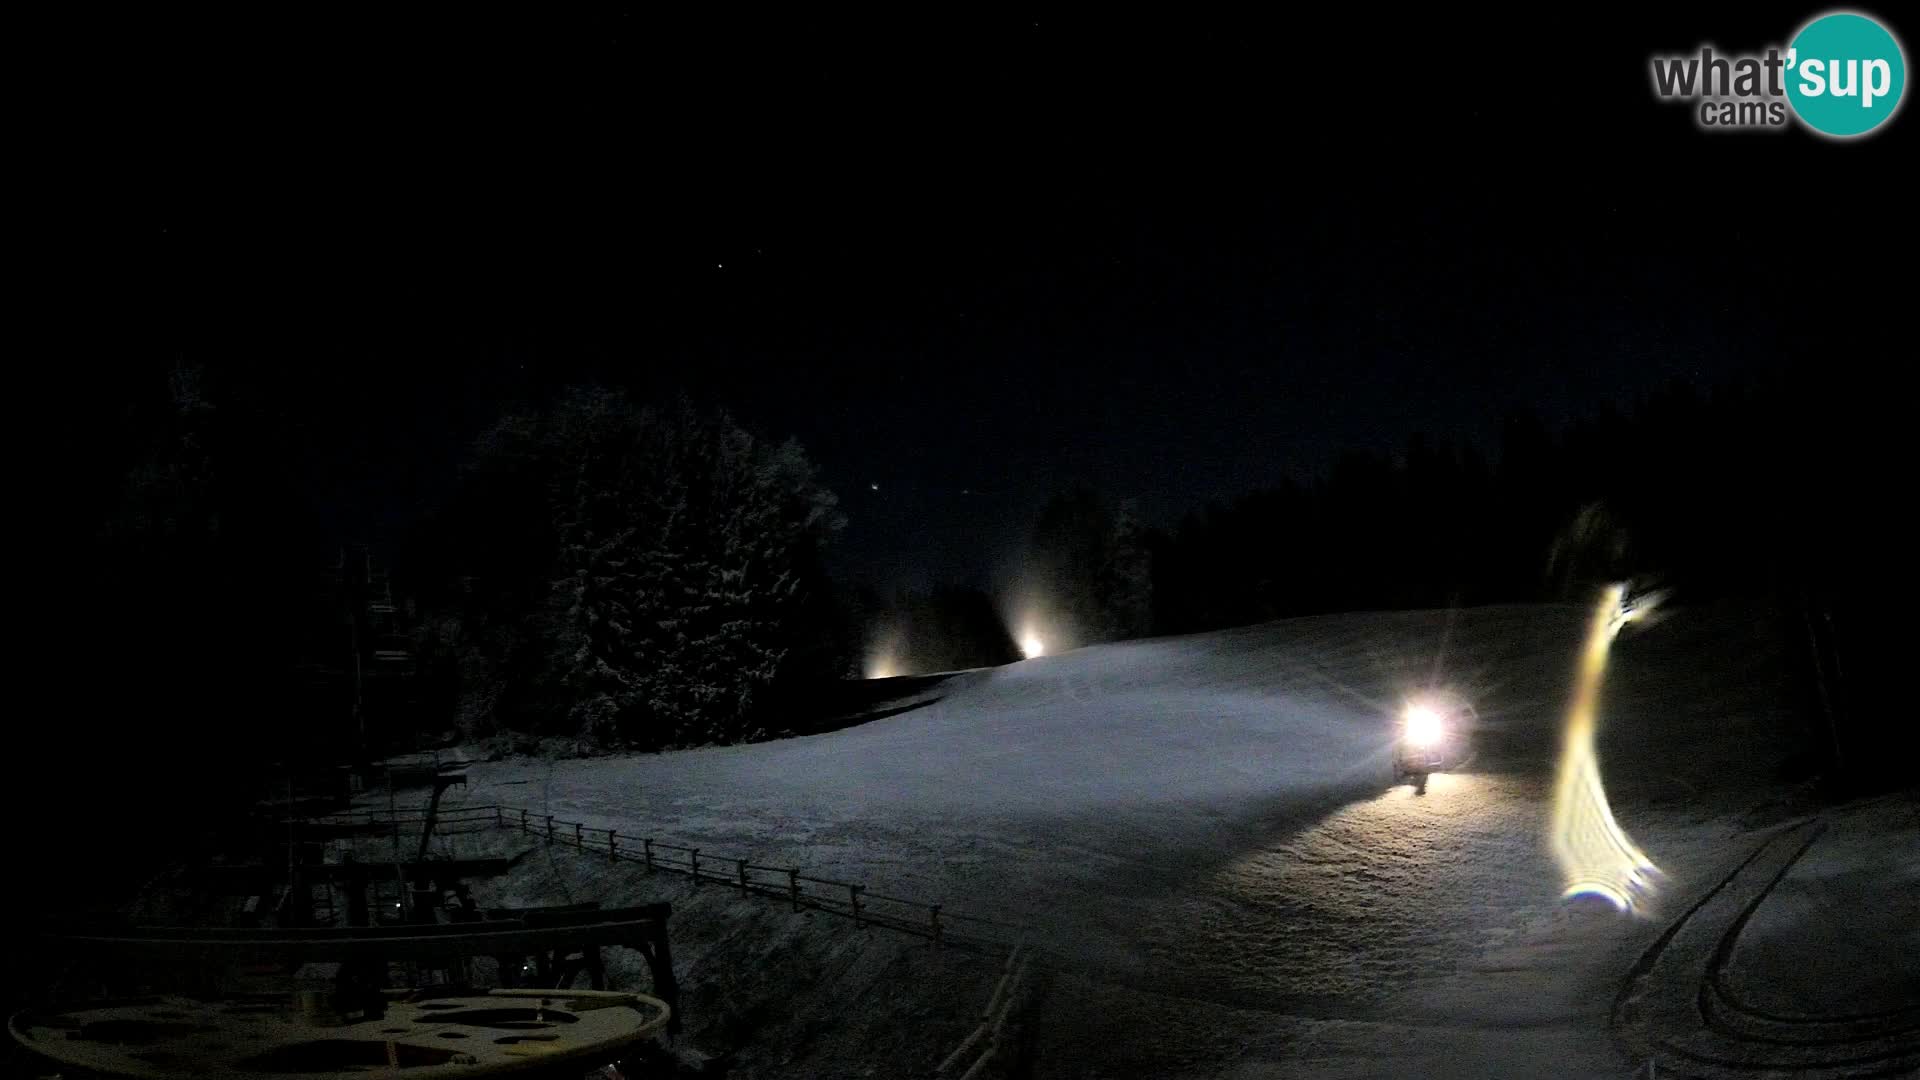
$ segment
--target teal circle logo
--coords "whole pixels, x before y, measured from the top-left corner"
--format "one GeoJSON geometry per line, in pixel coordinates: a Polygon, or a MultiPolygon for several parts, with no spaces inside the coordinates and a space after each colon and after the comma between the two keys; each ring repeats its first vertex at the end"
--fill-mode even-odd
{"type": "Polygon", "coordinates": [[[1904,54],[1894,36],[1871,17],[1853,13],[1835,13],[1822,16],[1807,24],[1792,41],[1788,52],[1786,93],[1790,104],[1801,120],[1815,130],[1828,136],[1849,137],[1868,133],[1892,116],[1901,101],[1905,78],[1904,54]]]}

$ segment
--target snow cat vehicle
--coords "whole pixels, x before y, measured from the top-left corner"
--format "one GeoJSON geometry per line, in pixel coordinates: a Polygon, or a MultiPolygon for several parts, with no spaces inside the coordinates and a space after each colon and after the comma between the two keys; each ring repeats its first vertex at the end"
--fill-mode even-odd
{"type": "Polygon", "coordinates": [[[1477,723],[1477,716],[1471,704],[1453,694],[1425,694],[1408,702],[1402,711],[1395,747],[1395,782],[1412,782],[1417,793],[1424,794],[1430,773],[1453,771],[1463,767],[1471,760],[1473,730],[1477,723]]]}

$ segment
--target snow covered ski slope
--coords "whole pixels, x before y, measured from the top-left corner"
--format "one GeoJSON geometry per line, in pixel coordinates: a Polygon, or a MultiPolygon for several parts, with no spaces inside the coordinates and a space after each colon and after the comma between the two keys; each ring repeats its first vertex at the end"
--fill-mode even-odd
{"type": "MultiPolygon", "coordinates": [[[[1545,840],[1559,726],[1587,612],[1580,605],[1324,616],[1208,634],[1102,646],[952,677],[929,705],[831,734],[746,746],[616,758],[476,764],[466,800],[506,803],[776,865],[792,865],[980,915],[1031,923],[1058,972],[1042,1024],[1042,1075],[1279,1075],[1304,1062],[1329,1075],[1371,1075],[1367,1050],[1383,1024],[1418,1023],[1424,1063],[1439,1075],[1482,1075],[1498,1061],[1504,1075],[1618,1075],[1623,1064],[1604,1024],[1616,968],[1659,922],[1660,901],[1647,920],[1565,903],[1545,840]],[[1407,694],[1438,683],[1467,694],[1483,718],[1476,756],[1464,773],[1435,777],[1424,797],[1392,784],[1392,718],[1407,694]],[[1435,987],[1461,1004],[1434,1016],[1435,987]],[[1504,1025],[1526,1035],[1501,1039],[1475,1034],[1504,1025]]],[[[1599,756],[1616,814],[1665,871],[1675,898],[1720,870],[1791,752],[1783,660],[1766,613],[1735,609],[1676,611],[1664,624],[1621,640],[1603,697],[1599,756]]]]}

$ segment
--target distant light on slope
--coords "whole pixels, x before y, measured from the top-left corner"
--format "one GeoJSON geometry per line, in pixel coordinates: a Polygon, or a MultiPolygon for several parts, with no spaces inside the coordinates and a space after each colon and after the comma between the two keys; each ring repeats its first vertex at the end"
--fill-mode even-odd
{"type": "Polygon", "coordinates": [[[1045,654],[1044,642],[1037,634],[1030,632],[1022,636],[1020,643],[1020,649],[1025,659],[1032,659],[1040,657],[1045,654]]]}
{"type": "Polygon", "coordinates": [[[870,631],[863,671],[866,679],[885,679],[897,677],[907,673],[902,662],[902,638],[897,628],[884,625],[870,631]]]}
{"type": "Polygon", "coordinates": [[[1556,792],[1551,837],[1553,851],[1566,883],[1562,896],[1598,895],[1622,910],[1633,910],[1652,890],[1659,870],[1615,822],[1601,779],[1594,745],[1599,692],[1613,640],[1625,623],[1641,617],[1648,607],[1628,608],[1623,584],[1606,588],[1593,616],[1581,658],[1567,725],[1556,792]]]}

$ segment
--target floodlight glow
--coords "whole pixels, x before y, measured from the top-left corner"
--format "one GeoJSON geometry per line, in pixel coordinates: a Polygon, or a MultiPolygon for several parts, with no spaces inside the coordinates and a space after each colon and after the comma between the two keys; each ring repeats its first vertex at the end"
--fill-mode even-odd
{"type": "Polygon", "coordinates": [[[867,649],[863,674],[868,679],[888,679],[907,674],[901,659],[902,637],[896,629],[889,627],[872,632],[867,649]]]}
{"type": "Polygon", "coordinates": [[[1612,585],[1603,594],[1591,622],[1579,665],[1573,700],[1569,709],[1551,830],[1552,849],[1564,877],[1563,897],[1590,895],[1602,897],[1622,911],[1632,910],[1653,890],[1659,870],[1614,820],[1601,779],[1594,743],[1599,696],[1612,641],[1625,624],[1638,616],[1635,609],[1627,607],[1625,586],[1612,585]]]}
{"type": "Polygon", "coordinates": [[[1043,656],[1045,652],[1043,640],[1036,634],[1030,632],[1023,636],[1019,643],[1024,659],[1033,659],[1043,656]]]}
{"type": "Polygon", "coordinates": [[[1431,705],[1420,703],[1411,703],[1404,710],[1404,737],[1410,745],[1423,748],[1432,746],[1440,742],[1444,736],[1444,725],[1441,713],[1431,705]]]}

